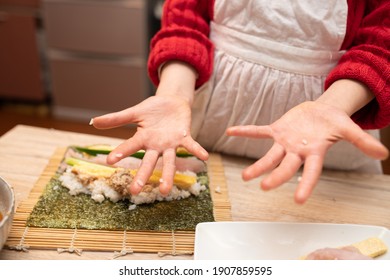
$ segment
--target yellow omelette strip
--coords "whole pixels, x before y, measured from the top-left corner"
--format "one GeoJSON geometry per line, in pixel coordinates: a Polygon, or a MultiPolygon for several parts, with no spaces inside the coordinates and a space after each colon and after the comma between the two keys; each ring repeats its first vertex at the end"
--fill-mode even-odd
{"type": "MultiPolygon", "coordinates": [[[[379,238],[375,237],[371,237],[366,239],[359,242],[354,243],[348,246],[356,247],[355,248],[359,250],[361,254],[372,258],[375,258],[384,254],[387,252],[387,247],[385,243],[379,238]]],[[[299,259],[304,260],[306,259],[306,256],[304,256],[299,258],[299,259]]]]}
{"type": "MultiPolygon", "coordinates": [[[[198,181],[197,180],[196,176],[192,176],[178,173],[175,173],[174,178],[173,184],[182,189],[188,189],[194,184],[198,181]]],[[[148,183],[157,184],[159,183],[160,179],[162,176],[162,172],[158,170],[154,170],[152,176],[148,179],[148,183]]],[[[130,170],[131,176],[135,176],[138,171],[139,170],[130,170]]]]}
{"type": "Polygon", "coordinates": [[[387,247],[384,242],[380,239],[376,237],[372,237],[362,241],[355,243],[351,245],[359,250],[361,254],[374,258],[384,254],[387,252],[387,247]]]}
{"type": "MultiPolygon", "coordinates": [[[[122,169],[103,165],[89,162],[80,159],[74,158],[68,158],[64,161],[69,165],[71,165],[74,171],[78,173],[101,178],[109,178],[114,174],[117,169],[122,169]]],[[[186,175],[187,174],[175,173],[173,184],[182,189],[187,189],[197,182],[196,176],[186,175]]],[[[152,176],[148,179],[148,183],[155,184],[159,184],[160,180],[162,176],[162,172],[158,170],[154,170],[152,176]]],[[[137,169],[133,169],[135,170],[130,170],[130,175],[135,176],[138,171],[137,169]]]]}

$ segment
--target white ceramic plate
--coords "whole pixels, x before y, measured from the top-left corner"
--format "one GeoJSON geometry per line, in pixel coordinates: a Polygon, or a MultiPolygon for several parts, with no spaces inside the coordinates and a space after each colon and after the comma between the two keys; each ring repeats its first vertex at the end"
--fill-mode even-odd
{"type": "MultiPolygon", "coordinates": [[[[317,249],[328,247],[336,247],[345,246],[372,237],[377,237],[384,241],[387,247],[390,249],[390,232],[387,228],[375,226],[363,225],[339,224],[294,223],[264,222],[215,222],[213,223],[201,223],[197,225],[195,235],[195,246],[194,259],[199,260],[225,260],[232,259],[241,260],[254,259],[277,260],[296,260],[317,249]]],[[[376,259],[390,259],[390,252],[386,253],[376,259]]]]}

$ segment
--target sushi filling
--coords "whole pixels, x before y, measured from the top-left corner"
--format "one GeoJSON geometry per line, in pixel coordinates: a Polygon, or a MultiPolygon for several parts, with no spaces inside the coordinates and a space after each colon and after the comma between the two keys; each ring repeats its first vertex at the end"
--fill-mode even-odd
{"type": "MultiPolygon", "coordinates": [[[[72,195],[77,195],[83,193],[91,196],[92,199],[100,203],[107,199],[111,200],[113,202],[117,202],[124,199],[128,199],[132,203],[137,205],[141,204],[152,203],[158,201],[168,201],[184,199],[192,195],[197,196],[203,191],[206,190],[206,186],[196,182],[187,188],[181,188],[175,185],[172,188],[169,194],[164,196],[160,192],[158,183],[147,183],[139,194],[135,195],[131,195],[127,190],[134,177],[131,173],[121,168],[117,169],[110,177],[97,176],[95,177],[76,172],[70,165],[59,178],[63,186],[69,189],[69,193],[72,195]]],[[[176,172],[183,174],[196,177],[196,174],[190,171],[184,172],[176,172]]]]}

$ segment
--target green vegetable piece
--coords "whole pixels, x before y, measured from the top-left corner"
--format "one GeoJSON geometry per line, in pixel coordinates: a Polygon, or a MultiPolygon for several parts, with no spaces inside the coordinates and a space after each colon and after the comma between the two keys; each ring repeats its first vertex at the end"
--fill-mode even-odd
{"type": "MultiPolygon", "coordinates": [[[[97,145],[93,146],[86,147],[78,146],[72,146],[70,147],[80,152],[82,152],[92,156],[95,156],[99,154],[109,154],[113,149],[113,147],[105,145],[97,145]]],[[[176,154],[177,157],[189,157],[194,156],[186,150],[181,148],[178,148],[176,154]]],[[[140,150],[129,156],[137,158],[142,159],[144,158],[145,152],[144,150],[140,150]]]]}

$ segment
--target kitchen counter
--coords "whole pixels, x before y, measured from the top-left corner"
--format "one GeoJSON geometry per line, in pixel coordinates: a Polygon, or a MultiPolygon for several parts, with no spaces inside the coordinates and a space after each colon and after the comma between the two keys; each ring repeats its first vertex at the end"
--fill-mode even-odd
{"type": "MultiPolygon", "coordinates": [[[[390,228],[390,175],[377,175],[330,171],[324,171],[318,184],[309,200],[303,205],[297,205],[293,200],[293,196],[300,174],[296,175],[288,182],[278,189],[266,192],[259,189],[260,178],[246,183],[241,180],[241,170],[254,161],[247,159],[228,156],[222,156],[225,175],[227,182],[233,221],[264,221],[357,224],[374,225],[390,228]]],[[[124,140],[120,139],[20,125],[18,125],[0,138],[0,175],[13,186],[16,196],[16,205],[27,198],[35,182],[39,177],[53,154],[58,147],[65,147],[72,144],[85,145],[101,143],[116,145],[124,140]]],[[[0,253],[0,259],[111,259],[113,254],[109,252],[83,252],[81,256],[74,254],[64,253],[60,254],[53,250],[30,250],[26,252],[15,251],[4,248],[0,253]]],[[[161,259],[157,254],[149,254],[135,253],[121,257],[121,259],[161,259]]],[[[181,256],[164,256],[162,259],[193,259],[191,254],[181,256]]]]}

